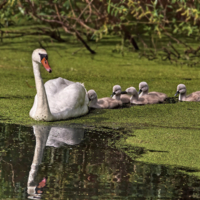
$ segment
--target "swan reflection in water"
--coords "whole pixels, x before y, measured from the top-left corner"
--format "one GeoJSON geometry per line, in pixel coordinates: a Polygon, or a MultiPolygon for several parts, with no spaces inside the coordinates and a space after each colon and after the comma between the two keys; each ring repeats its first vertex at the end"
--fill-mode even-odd
{"type": "Polygon", "coordinates": [[[33,127],[33,131],[36,138],[36,142],[34,155],[31,167],[29,174],[27,186],[27,192],[29,196],[28,198],[33,199],[37,199],[41,198],[41,194],[44,192],[42,190],[44,186],[45,188],[46,182],[46,178],[42,178],[44,179],[38,184],[35,180],[38,170],[40,164],[41,164],[43,156],[45,146],[49,146],[53,147],[58,148],[65,145],[75,145],[80,144],[84,137],[84,130],[83,128],[61,127],[56,127],[46,126],[36,125],[34,126],[33,127]]]}

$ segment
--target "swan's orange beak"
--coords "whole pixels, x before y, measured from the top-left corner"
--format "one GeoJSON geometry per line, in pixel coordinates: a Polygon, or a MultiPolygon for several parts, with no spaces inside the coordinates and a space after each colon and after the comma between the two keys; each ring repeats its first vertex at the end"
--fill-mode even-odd
{"type": "Polygon", "coordinates": [[[44,57],[41,61],[42,64],[49,73],[53,72],[52,71],[52,70],[49,65],[47,59],[44,57]]]}

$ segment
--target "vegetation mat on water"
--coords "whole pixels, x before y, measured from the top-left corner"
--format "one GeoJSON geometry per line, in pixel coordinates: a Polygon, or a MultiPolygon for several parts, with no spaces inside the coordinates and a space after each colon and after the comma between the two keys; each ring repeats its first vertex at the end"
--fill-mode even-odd
{"type": "Polygon", "coordinates": [[[161,128],[156,127],[152,128],[136,129],[133,133],[128,135],[124,140],[120,140],[117,145],[118,146],[123,149],[126,154],[133,158],[137,155],[129,150],[132,148],[137,148],[141,155],[136,157],[137,160],[147,163],[154,163],[164,165],[171,165],[176,167],[177,169],[182,170],[182,166],[187,166],[189,170],[184,170],[190,174],[200,176],[199,169],[199,152],[200,148],[199,141],[199,135],[200,129],[196,129],[170,128],[161,128]]]}

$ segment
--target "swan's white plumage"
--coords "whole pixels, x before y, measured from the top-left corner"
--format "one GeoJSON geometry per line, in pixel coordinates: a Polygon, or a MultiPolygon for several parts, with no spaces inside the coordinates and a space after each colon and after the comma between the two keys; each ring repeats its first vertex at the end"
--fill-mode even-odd
{"type": "MultiPolygon", "coordinates": [[[[50,110],[51,113],[57,116],[60,116],[60,119],[66,119],[79,116],[82,111],[85,115],[87,112],[87,106],[89,102],[88,98],[87,97],[85,89],[82,84],[78,83],[74,83],[65,79],[59,77],[59,78],[47,81],[44,85],[46,91],[47,97],[48,102],[50,110]]],[[[35,113],[37,105],[37,95],[36,93],[34,104],[32,110],[33,108],[33,113],[35,113]]]]}
{"type": "MultiPolygon", "coordinates": [[[[67,119],[80,116],[86,114],[88,111],[88,105],[89,101],[88,97],[86,93],[87,92],[83,85],[83,84],[70,81],[59,77],[60,78],[53,79],[48,81],[43,85],[42,79],[40,75],[39,65],[37,55],[41,51],[38,49],[33,52],[33,54],[37,54],[32,56],[34,58],[33,62],[34,73],[35,77],[37,93],[35,97],[33,106],[30,112],[30,115],[33,119],[38,120],[53,121],[58,120],[67,119]],[[44,109],[44,115],[42,110],[42,109],[44,109]],[[45,95],[47,99],[45,100],[45,95]]],[[[46,53],[43,50],[42,53],[46,53]]]]}

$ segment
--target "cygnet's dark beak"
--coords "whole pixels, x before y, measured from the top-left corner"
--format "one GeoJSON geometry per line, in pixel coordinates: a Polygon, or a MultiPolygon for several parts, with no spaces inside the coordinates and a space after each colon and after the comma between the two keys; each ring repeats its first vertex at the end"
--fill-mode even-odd
{"type": "Polygon", "coordinates": [[[126,91],[122,91],[121,94],[127,94],[127,92],[126,91]]]}
{"type": "Polygon", "coordinates": [[[142,90],[141,88],[138,92],[139,95],[142,91],[142,90]]]}
{"type": "Polygon", "coordinates": [[[179,93],[179,91],[177,91],[174,96],[177,96],[179,93]]]}
{"type": "Polygon", "coordinates": [[[117,93],[113,92],[111,96],[112,97],[117,93]]]}

